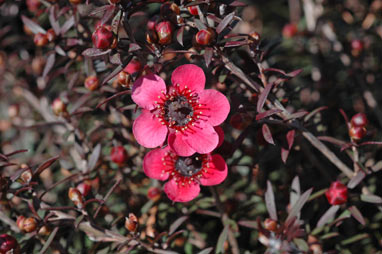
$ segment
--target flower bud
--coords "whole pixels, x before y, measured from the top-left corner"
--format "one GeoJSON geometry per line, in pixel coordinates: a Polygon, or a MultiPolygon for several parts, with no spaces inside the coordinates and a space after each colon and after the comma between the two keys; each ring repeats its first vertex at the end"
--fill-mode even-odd
{"type": "Polygon", "coordinates": [[[24,231],[28,233],[35,231],[37,227],[37,222],[35,218],[31,217],[27,218],[23,221],[23,231],[24,231]]]}
{"type": "Polygon", "coordinates": [[[52,108],[53,112],[56,116],[58,116],[67,112],[66,105],[60,98],[56,98],[53,102],[52,104],[52,108]]]}
{"type": "Polygon", "coordinates": [[[82,196],[86,197],[89,193],[91,191],[91,187],[90,183],[87,182],[89,181],[85,181],[81,183],[75,187],[79,190],[82,195],[82,196]]]}
{"type": "Polygon", "coordinates": [[[365,127],[368,123],[368,121],[367,116],[363,113],[358,113],[354,115],[351,119],[351,125],[355,127],[365,127]]]}
{"type": "Polygon", "coordinates": [[[56,35],[54,30],[51,28],[46,32],[46,35],[49,42],[51,42],[56,39],[56,35]]]}
{"type": "Polygon", "coordinates": [[[97,77],[95,76],[90,76],[85,79],[84,85],[88,90],[93,91],[97,89],[99,84],[99,81],[97,77]]]}
{"type": "Polygon", "coordinates": [[[20,254],[20,247],[16,239],[13,237],[7,234],[1,234],[0,237],[0,254],[20,254]]]}
{"type": "Polygon", "coordinates": [[[11,104],[13,105],[9,105],[8,110],[8,115],[10,118],[14,118],[18,116],[20,111],[20,108],[18,104],[11,104]]]}
{"type": "Polygon", "coordinates": [[[142,66],[140,62],[136,59],[132,59],[127,65],[124,69],[123,71],[127,72],[129,74],[133,74],[141,70],[142,66]]]}
{"type": "Polygon", "coordinates": [[[147,29],[149,30],[153,30],[153,31],[155,30],[155,26],[158,20],[158,16],[155,16],[151,18],[150,19],[147,23],[147,29]]]}
{"type": "Polygon", "coordinates": [[[25,184],[29,183],[32,179],[32,171],[29,169],[28,169],[24,171],[20,176],[21,181],[25,184]]]}
{"type": "Polygon", "coordinates": [[[39,7],[40,9],[41,3],[39,0],[27,0],[26,3],[27,7],[30,12],[34,12],[38,11],[39,7]]]}
{"type": "Polygon", "coordinates": [[[161,191],[159,188],[155,187],[150,187],[148,190],[147,195],[149,199],[154,201],[155,202],[159,200],[160,199],[161,191]]]}
{"type": "Polygon", "coordinates": [[[331,184],[329,189],[325,192],[326,198],[327,196],[328,202],[332,205],[338,205],[343,204],[347,202],[348,195],[348,191],[346,186],[340,182],[338,181],[336,181],[331,184]]]}
{"type": "Polygon", "coordinates": [[[104,25],[99,25],[93,33],[92,35],[92,39],[94,47],[100,49],[107,49],[111,48],[115,38],[113,32],[104,25]]]}
{"type": "Polygon", "coordinates": [[[216,35],[215,37],[215,32],[213,29],[209,28],[207,29],[203,29],[199,31],[198,32],[195,36],[195,42],[199,45],[204,46],[212,44],[214,42],[216,35]]]}
{"type": "Polygon", "coordinates": [[[22,231],[24,231],[24,222],[26,218],[22,215],[21,215],[17,217],[16,224],[18,228],[22,231]]]}
{"type": "Polygon", "coordinates": [[[160,10],[161,17],[165,19],[169,20],[174,23],[178,24],[179,14],[180,14],[180,10],[178,5],[172,2],[167,2],[163,4],[162,3],[160,10]]]}
{"type": "Polygon", "coordinates": [[[128,217],[124,218],[126,219],[125,222],[125,227],[128,231],[133,233],[137,231],[139,223],[138,224],[138,220],[136,216],[132,213],[130,213],[128,217]]]}
{"type": "Polygon", "coordinates": [[[124,87],[129,87],[129,86],[131,82],[131,78],[130,74],[126,73],[125,71],[121,71],[118,75],[117,80],[118,84],[119,84],[124,87]]]}
{"type": "Polygon", "coordinates": [[[167,21],[163,21],[157,24],[156,24],[155,28],[158,38],[158,43],[162,45],[166,45],[171,43],[172,39],[172,34],[173,30],[171,22],[167,21]]]}
{"type": "Polygon", "coordinates": [[[147,43],[152,44],[154,44],[158,42],[158,36],[156,32],[151,30],[148,30],[146,33],[146,39],[147,43]]]}
{"type": "Polygon", "coordinates": [[[36,33],[38,34],[35,34],[34,38],[34,42],[36,46],[41,47],[47,45],[48,43],[49,42],[47,37],[46,34],[40,33],[36,33]]]}
{"type": "Polygon", "coordinates": [[[283,27],[282,34],[285,38],[291,38],[295,36],[298,32],[298,30],[297,25],[293,23],[288,23],[290,24],[287,24],[283,27]]]}
{"type": "Polygon", "coordinates": [[[264,228],[270,231],[275,232],[277,230],[277,226],[278,226],[276,221],[272,219],[268,218],[266,220],[265,218],[264,224],[264,228]]]}
{"type": "Polygon", "coordinates": [[[69,0],[70,3],[74,5],[76,5],[80,4],[82,0],[69,0]]]}
{"type": "Polygon", "coordinates": [[[111,160],[115,163],[119,165],[123,165],[127,160],[128,159],[128,155],[127,152],[123,146],[116,146],[112,148],[111,153],[111,160]]]}
{"type": "Polygon", "coordinates": [[[44,57],[37,57],[33,58],[31,65],[34,75],[41,75],[43,71],[46,61],[44,57]]]}
{"type": "Polygon", "coordinates": [[[349,129],[349,135],[351,139],[357,141],[361,139],[365,136],[367,132],[365,127],[353,126],[349,129]]]}
{"type": "Polygon", "coordinates": [[[83,207],[83,197],[81,193],[78,189],[74,188],[69,188],[68,195],[69,199],[75,204],[77,208],[82,209],[83,207]]]}
{"type": "Polygon", "coordinates": [[[197,6],[195,5],[193,6],[191,6],[187,7],[188,10],[190,14],[194,16],[198,16],[199,15],[197,6]]]}
{"type": "Polygon", "coordinates": [[[42,236],[49,236],[51,232],[50,228],[47,226],[45,225],[43,226],[39,229],[38,234],[42,236]]]}
{"type": "Polygon", "coordinates": [[[257,32],[253,32],[249,34],[249,40],[253,43],[257,45],[260,42],[261,38],[260,34],[257,32]]]}
{"type": "Polygon", "coordinates": [[[355,39],[351,41],[351,46],[352,50],[358,51],[359,52],[363,50],[364,46],[363,42],[362,41],[358,39],[355,39]]]}

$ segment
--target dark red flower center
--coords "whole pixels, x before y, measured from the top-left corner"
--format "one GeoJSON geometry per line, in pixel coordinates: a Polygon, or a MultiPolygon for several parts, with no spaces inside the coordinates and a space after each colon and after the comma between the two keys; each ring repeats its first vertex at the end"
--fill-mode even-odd
{"type": "Polygon", "coordinates": [[[181,90],[179,85],[171,87],[169,92],[162,91],[162,96],[158,96],[158,101],[155,101],[156,109],[155,115],[163,125],[166,125],[176,131],[180,131],[182,132],[187,131],[191,131],[192,127],[194,126],[196,121],[201,120],[205,120],[209,117],[202,112],[207,108],[203,108],[203,105],[199,103],[199,98],[198,94],[192,91],[186,86],[181,90]]]}
{"type": "Polygon", "coordinates": [[[195,154],[195,155],[188,157],[178,157],[178,158],[175,163],[175,170],[185,177],[189,177],[192,176],[202,170],[203,166],[202,158],[199,154],[195,154]]]}

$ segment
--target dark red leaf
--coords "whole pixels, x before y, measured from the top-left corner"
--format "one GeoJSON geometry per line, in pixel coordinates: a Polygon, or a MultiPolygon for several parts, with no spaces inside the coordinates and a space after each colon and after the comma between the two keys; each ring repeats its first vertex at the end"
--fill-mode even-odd
{"type": "Polygon", "coordinates": [[[363,225],[367,224],[366,223],[365,220],[363,216],[356,206],[352,206],[347,210],[349,210],[354,218],[363,225]]]}
{"type": "Polygon", "coordinates": [[[55,52],[52,53],[48,56],[46,64],[44,68],[42,76],[45,78],[51,70],[53,68],[55,61],[55,52]]]}
{"type": "Polygon", "coordinates": [[[308,114],[310,112],[304,111],[299,111],[297,112],[296,112],[292,114],[291,113],[287,119],[284,120],[291,120],[295,119],[300,118],[308,114]]]}
{"type": "Polygon", "coordinates": [[[291,78],[293,78],[300,74],[303,70],[302,69],[298,69],[298,70],[293,71],[289,73],[287,73],[287,76],[291,78]]]}
{"type": "Polygon", "coordinates": [[[41,33],[45,34],[46,32],[46,30],[44,29],[39,25],[30,19],[23,15],[21,15],[21,18],[23,22],[34,34],[41,33]]]}
{"type": "Polygon", "coordinates": [[[138,44],[134,43],[130,43],[129,46],[129,52],[132,52],[140,50],[141,48],[138,44]]]}
{"type": "Polygon", "coordinates": [[[212,14],[208,14],[207,17],[207,18],[212,20],[217,23],[220,23],[222,19],[219,18],[212,14]]]}
{"type": "Polygon", "coordinates": [[[262,127],[262,132],[263,136],[267,143],[268,142],[270,144],[274,145],[274,141],[272,137],[272,134],[267,124],[263,124],[262,127]]]}
{"type": "Polygon", "coordinates": [[[257,221],[245,220],[241,220],[243,221],[238,221],[238,224],[245,227],[254,229],[258,229],[258,226],[257,221]]]}
{"type": "Polygon", "coordinates": [[[330,221],[334,219],[336,212],[339,210],[340,206],[338,205],[334,205],[336,206],[331,206],[325,213],[325,214],[321,216],[321,217],[317,223],[316,227],[320,227],[324,225],[330,221]]]}
{"type": "Polygon", "coordinates": [[[243,7],[247,6],[247,4],[240,1],[234,0],[236,1],[234,1],[228,5],[235,7],[243,7]]]}
{"type": "Polygon", "coordinates": [[[19,149],[21,150],[17,150],[7,154],[5,154],[6,157],[10,157],[16,154],[21,153],[28,152],[28,149],[19,149]]]}
{"type": "Polygon", "coordinates": [[[323,106],[321,107],[320,107],[314,110],[308,114],[304,117],[304,122],[306,122],[312,117],[316,114],[323,110],[329,109],[328,108],[327,106],[323,106]]]}
{"type": "Polygon", "coordinates": [[[318,136],[317,138],[322,141],[324,141],[334,144],[338,146],[342,146],[348,143],[346,143],[346,142],[329,136],[318,136]]]}
{"type": "Polygon", "coordinates": [[[185,222],[188,218],[188,216],[183,216],[179,218],[174,222],[170,225],[169,231],[169,235],[171,235],[176,231],[179,226],[185,222]]]}
{"type": "Polygon", "coordinates": [[[366,175],[363,171],[359,171],[356,175],[352,177],[350,181],[348,182],[347,186],[349,189],[353,189],[354,188],[363,180],[366,175]]]}
{"type": "Polygon", "coordinates": [[[259,96],[257,104],[257,112],[260,113],[270,92],[273,86],[273,83],[269,83],[261,93],[259,96]]]}
{"type": "Polygon", "coordinates": [[[311,189],[310,189],[303,193],[293,206],[287,218],[285,223],[288,224],[293,218],[297,217],[297,216],[300,212],[302,208],[308,200],[311,193],[313,189],[312,187],[311,189]]]}
{"type": "Polygon", "coordinates": [[[126,90],[121,92],[120,92],[111,96],[99,103],[96,107],[97,108],[101,107],[104,104],[117,97],[125,94],[130,94],[131,92],[130,90],[126,90]]]}
{"type": "Polygon", "coordinates": [[[108,6],[105,13],[103,15],[101,20],[101,24],[106,24],[113,15],[115,10],[116,5],[108,5],[108,6]]]}
{"type": "Polygon", "coordinates": [[[99,144],[97,144],[90,156],[88,166],[89,171],[92,171],[95,167],[97,163],[101,153],[101,145],[99,144]]]}
{"type": "Polygon", "coordinates": [[[57,157],[54,157],[46,161],[38,167],[35,171],[33,175],[35,176],[38,175],[53,164],[59,157],[60,156],[55,156],[57,157]]]}
{"type": "Polygon", "coordinates": [[[250,44],[247,42],[249,41],[244,40],[242,41],[230,41],[225,43],[224,47],[238,47],[250,44]]]}
{"type": "Polygon", "coordinates": [[[343,109],[339,109],[339,110],[341,114],[345,120],[345,121],[347,125],[349,129],[350,127],[350,123],[349,119],[347,115],[344,111],[343,109]]]}
{"type": "Polygon", "coordinates": [[[270,181],[267,181],[267,189],[265,193],[265,201],[266,205],[270,218],[276,221],[278,220],[277,215],[276,205],[275,200],[274,193],[270,181]]]}
{"type": "Polygon", "coordinates": [[[295,134],[295,130],[291,130],[286,134],[286,138],[288,143],[288,149],[290,150],[292,147],[294,142],[295,134]]]}
{"type": "Polygon", "coordinates": [[[113,78],[114,77],[119,73],[121,72],[124,67],[121,65],[120,65],[113,70],[115,71],[113,71],[106,77],[104,79],[101,84],[102,85],[103,85],[113,78]]]}
{"type": "Polygon", "coordinates": [[[110,8],[110,5],[106,5],[96,8],[90,12],[88,16],[98,16],[96,15],[102,12],[104,12],[110,8]]]}
{"type": "Polygon", "coordinates": [[[61,35],[64,35],[75,23],[74,16],[71,16],[63,25],[61,28],[61,35]]]}
{"type": "Polygon", "coordinates": [[[282,147],[281,148],[281,158],[284,164],[285,164],[289,155],[290,152],[291,151],[282,147]]]}
{"type": "Polygon", "coordinates": [[[256,121],[258,121],[269,116],[276,114],[280,112],[282,112],[282,110],[278,109],[271,109],[269,110],[268,110],[264,112],[260,113],[256,115],[256,121]]]}
{"type": "Polygon", "coordinates": [[[359,146],[370,145],[382,145],[382,142],[378,141],[366,141],[368,142],[363,142],[359,144],[359,146]]]}
{"type": "Polygon", "coordinates": [[[230,13],[224,17],[224,18],[219,24],[216,29],[216,31],[219,35],[222,32],[233,19],[235,15],[235,12],[232,12],[230,13]]]}
{"type": "Polygon", "coordinates": [[[59,24],[57,20],[56,11],[57,5],[52,5],[49,10],[49,19],[51,26],[56,34],[60,34],[60,28],[59,24]]]}
{"type": "Polygon", "coordinates": [[[208,47],[206,48],[205,49],[204,58],[207,68],[210,64],[213,56],[213,49],[209,47],[208,47]]]}
{"type": "Polygon", "coordinates": [[[202,23],[199,19],[195,19],[194,21],[196,26],[198,29],[199,30],[207,29],[206,25],[202,23]]]}
{"type": "Polygon", "coordinates": [[[100,49],[94,48],[90,48],[86,49],[86,50],[82,52],[82,55],[89,57],[95,58],[93,57],[99,57],[110,53],[111,50],[109,49],[110,50],[105,50],[105,51],[100,49]]]}
{"type": "Polygon", "coordinates": [[[185,27],[183,26],[178,29],[176,37],[178,42],[182,47],[183,45],[183,39],[184,29],[185,27]]]}

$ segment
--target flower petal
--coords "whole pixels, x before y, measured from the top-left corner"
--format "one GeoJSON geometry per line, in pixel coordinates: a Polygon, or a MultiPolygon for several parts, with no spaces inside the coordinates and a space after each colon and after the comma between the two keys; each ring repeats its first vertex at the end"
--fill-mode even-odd
{"type": "Polygon", "coordinates": [[[200,187],[198,183],[192,182],[191,184],[187,184],[183,186],[180,184],[176,184],[175,180],[173,179],[172,179],[166,183],[164,187],[164,191],[167,195],[169,199],[175,202],[187,202],[192,200],[197,197],[200,192],[200,187]]]}
{"type": "Polygon", "coordinates": [[[214,128],[217,133],[219,137],[219,141],[217,147],[219,147],[223,144],[224,140],[224,130],[219,126],[214,126],[214,128]]]}
{"type": "Polygon", "coordinates": [[[155,101],[158,101],[158,96],[162,96],[162,91],[166,91],[166,86],[164,80],[158,76],[154,74],[149,74],[139,78],[135,81],[132,89],[132,93],[131,98],[132,96],[133,101],[141,107],[146,109],[151,110],[155,108],[155,101]]]}
{"type": "Polygon", "coordinates": [[[230,105],[228,100],[224,94],[215,90],[211,89],[207,89],[199,93],[199,103],[202,104],[202,109],[203,115],[208,116],[208,122],[213,126],[220,125],[227,117],[230,110],[230,105]]]}
{"type": "Polygon", "coordinates": [[[182,156],[190,156],[194,154],[195,152],[195,150],[188,145],[188,144],[184,142],[183,137],[183,135],[179,132],[177,133],[173,132],[175,133],[170,133],[168,136],[168,143],[171,148],[177,155],[182,156]]]}
{"type": "Polygon", "coordinates": [[[150,178],[151,178],[159,180],[164,180],[168,179],[169,175],[169,172],[163,172],[163,171],[165,167],[163,164],[162,158],[166,157],[166,153],[170,151],[170,150],[169,146],[165,148],[159,148],[151,151],[146,154],[143,161],[143,169],[145,174],[150,178]]]}
{"type": "Polygon", "coordinates": [[[175,69],[172,74],[171,81],[172,79],[172,85],[174,86],[178,84],[180,85],[180,90],[183,90],[184,87],[187,86],[187,88],[193,91],[198,92],[202,91],[204,88],[206,79],[203,71],[204,70],[199,67],[193,64],[187,64],[180,66],[175,69]]]}
{"type": "Polygon", "coordinates": [[[198,153],[203,154],[209,153],[213,151],[217,147],[219,139],[218,135],[212,126],[208,123],[204,121],[200,121],[195,124],[195,126],[188,127],[188,131],[182,134],[184,142],[187,144],[198,153]]]}
{"type": "Polygon", "coordinates": [[[143,109],[141,115],[134,121],[133,126],[133,133],[135,138],[139,144],[147,148],[154,148],[160,146],[165,141],[167,134],[168,130],[166,126],[161,124],[150,111],[143,109]]]}
{"type": "Polygon", "coordinates": [[[213,154],[215,155],[212,155],[208,163],[209,163],[209,168],[206,167],[202,170],[207,170],[207,172],[203,171],[203,175],[202,176],[199,180],[202,185],[210,186],[219,184],[225,180],[227,176],[228,170],[228,169],[227,165],[222,156],[218,154],[213,154]]]}

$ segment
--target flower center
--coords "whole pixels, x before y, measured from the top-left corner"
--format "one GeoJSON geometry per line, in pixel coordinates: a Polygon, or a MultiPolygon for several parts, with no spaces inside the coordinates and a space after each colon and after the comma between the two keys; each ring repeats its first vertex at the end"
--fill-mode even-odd
{"type": "Polygon", "coordinates": [[[196,174],[203,169],[203,161],[200,155],[199,154],[195,154],[195,155],[187,157],[178,157],[175,163],[175,170],[183,176],[188,177],[190,177],[196,174]]]}
{"type": "Polygon", "coordinates": [[[188,99],[184,96],[177,96],[169,100],[165,101],[164,106],[164,120],[165,120],[175,126],[184,126],[188,124],[192,119],[193,113],[193,109],[192,105],[188,102],[188,99]]]}

